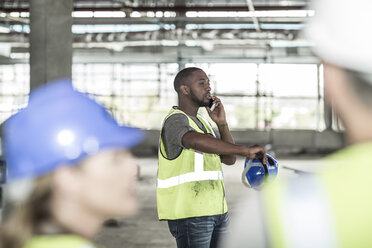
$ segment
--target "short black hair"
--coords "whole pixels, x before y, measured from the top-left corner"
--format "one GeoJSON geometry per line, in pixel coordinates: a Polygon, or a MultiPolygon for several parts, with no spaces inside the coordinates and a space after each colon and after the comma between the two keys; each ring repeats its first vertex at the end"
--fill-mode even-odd
{"type": "Polygon", "coordinates": [[[185,84],[185,82],[187,79],[194,71],[201,70],[200,68],[194,67],[187,67],[189,68],[185,68],[178,72],[174,80],[174,88],[177,93],[179,93],[180,87],[183,84],[185,84]]]}

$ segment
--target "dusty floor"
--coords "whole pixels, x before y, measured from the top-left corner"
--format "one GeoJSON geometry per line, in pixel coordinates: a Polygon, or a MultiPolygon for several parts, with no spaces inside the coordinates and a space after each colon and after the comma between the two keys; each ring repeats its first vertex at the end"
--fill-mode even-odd
{"type": "MultiPolygon", "coordinates": [[[[142,158],[137,160],[140,166],[140,180],[138,184],[138,193],[141,204],[141,208],[137,216],[129,219],[120,220],[118,226],[110,227],[104,227],[97,237],[97,242],[107,248],[119,248],[144,247],[159,248],[176,247],[175,241],[168,230],[167,222],[162,221],[158,221],[156,209],[156,182],[157,162],[157,158],[142,158]]],[[[240,180],[244,161],[241,157],[234,166],[223,166],[225,180],[226,194],[231,222],[234,222],[234,210],[238,207],[242,194],[249,195],[253,190],[245,187],[240,180]]],[[[311,157],[303,157],[299,158],[293,158],[277,159],[280,164],[278,178],[288,178],[298,176],[303,173],[295,170],[310,172],[314,172],[318,170],[317,158],[311,157]]]]}

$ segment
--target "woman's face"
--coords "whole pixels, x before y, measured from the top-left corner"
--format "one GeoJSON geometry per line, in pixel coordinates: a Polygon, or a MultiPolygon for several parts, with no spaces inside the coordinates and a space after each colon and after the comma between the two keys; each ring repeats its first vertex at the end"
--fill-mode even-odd
{"type": "Polygon", "coordinates": [[[122,216],[123,217],[132,215],[137,212],[138,204],[136,193],[136,184],[138,167],[134,159],[129,151],[121,150],[107,150],[85,159],[78,171],[80,179],[79,185],[81,190],[80,195],[81,204],[84,204],[87,210],[104,217],[122,216]]]}

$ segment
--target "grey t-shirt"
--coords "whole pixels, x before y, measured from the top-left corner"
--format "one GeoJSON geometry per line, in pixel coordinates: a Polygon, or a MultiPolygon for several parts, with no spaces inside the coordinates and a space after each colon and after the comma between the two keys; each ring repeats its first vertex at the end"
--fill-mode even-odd
{"type": "MultiPolygon", "coordinates": [[[[168,159],[173,159],[177,157],[183,151],[181,150],[185,148],[182,143],[182,139],[183,135],[190,131],[197,131],[189,125],[188,118],[183,114],[173,114],[166,120],[163,126],[162,130],[161,135],[165,150],[168,159]]],[[[202,130],[207,133],[206,129],[198,118],[190,116],[190,117],[198,126],[202,130]]]]}

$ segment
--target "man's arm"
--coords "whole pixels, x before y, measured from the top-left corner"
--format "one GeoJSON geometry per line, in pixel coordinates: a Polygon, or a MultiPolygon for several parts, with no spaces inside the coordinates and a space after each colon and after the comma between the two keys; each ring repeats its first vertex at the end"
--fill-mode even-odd
{"type": "Polygon", "coordinates": [[[185,133],[182,138],[182,142],[184,147],[189,148],[203,152],[208,153],[212,153],[222,155],[239,155],[253,159],[254,158],[261,158],[263,154],[263,162],[266,163],[267,161],[266,155],[264,149],[260,146],[256,145],[248,147],[236,145],[225,141],[217,139],[209,135],[204,134],[192,131],[185,133]]]}
{"type": "Polygon", "coordinates": [[[205,152],[215,153],[220,155],[222,162],[228,165],[234,164],[236,160],[236,155],[240,155],[251,158],[259,157],[263,156],[263,162],[266,163],[267,161],[265,152],[262,147],[257,145],[249,147],[239,146],[235,145],[235,143],[233,139],[227,124],[225,111],[223,105],[221,101],[218,97],[212,96],[216,107],[214,111],[210,111],[209,107],[205,107],[211,119],[216,123],[219,130],[221,136],[221,140],[215,139],[208,139],[204,137],[191,135],[182,140],[184,146],[191,145],[191,148],[205,152]]]}
{"type": "MultiPolygon", "coordinates": [[[[235,144],[235,143],[228,127],[228,125],[226,122],[218,125],[218,129],[222,140],[226,142],[231,144],[235,144]]],[[[221,153],[221,160],[224,164],[228,165],[232,165],[234,164],[236,160],[236,156],[233,154],[228,154],[222,155],[221,153]]]]}

